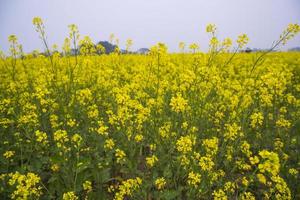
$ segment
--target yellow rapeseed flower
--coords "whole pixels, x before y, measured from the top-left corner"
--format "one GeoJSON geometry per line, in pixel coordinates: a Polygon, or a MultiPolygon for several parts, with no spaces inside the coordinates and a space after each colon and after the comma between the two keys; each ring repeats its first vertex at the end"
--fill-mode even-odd
{"type": "Polygon", "coordinates": [[[124,198],[125,196],[130,197],[132,196],[134,191],[138,189],[142,183],[142,179],[138,177],[134,179],[130,179],[123,181],[122,182],[120,186],[119,184],[118,190],[115,195],[114,200],[124,200],[124,198]]]}
{"type": "Polygon", "coordinates": [[[146,163],[150,168],[153,167],[158,160],[158,158],[154,155],[153,155],[149,157],[146,157],[146,163]]]}
{"type": "Polygon", "coordinates": [[[216,200],[227,200],[228,199],[226,193],[221,189],[217,190],[214,190],[212,196],[213,194],[213,199],[216,200]]]}
{"type": "Polygon", "coordinates": [[[40,185],[41,178],[37,175],[33,173],[30,172],[25,175],[26,174],[21,174],[18,172],[13,173],[9,174],[9,179],[8,184],[11,186],[15,185],[16,186],[14,191],[12,192],[11,197],[13,199],[31,199],[31,198],[35,199],[39,199],[39,198],[42,194],[42,187],[38,185],[40,185]]]}
{"type": "Polygon", "coordinates": [[[112,148],[116,145],[115,144],[113,139],[106,139],[105,141],[104,148],[108,150],[114,149],[112,148]]]}
{"type": "Polygon", "coordinates": [[[42,144],[42,145],[46,145],[48,144],[47,135],[46,133],[38,130],[36,132],[35,130],[36,141],[42,144]]]}
{"type": "Polygon", "coordinates": [[[115,155],[117,159],[117,163],[120,163],[125,161],[126,155],[124,151],[119,149],[116,149],[115,154],[115,155]]]}
{"type": "Polygon", "coordinates": [[[238,36],[237,43],[238,43],[238,47],[241,48],[245,46],[249,41],[249,39],[247,35],[245,34],[241,34],[243,35],[238,36]]]}
{"type": "Polygon", "coordinates": [[[166,181],[165,178],[161,177],[162,178],[157,178],[155,181],[155,185],[158,190],[162,190],[166,185],[166,181]]]}
{"type": "Polygon", "coordinates": [[[196,187],[200,184],[201,180],[201,175],[198,173],[193,172],[189,172],[188,177],[188,181],[187,179],[188,184],[194,187],[196,187]]]}
{"type": "Polygon", "coordinates": [[[177,96],[178,97],[172,97],[171,100],[170,105],[172,110],[177,113],[183,112],[187,109],[188,105],[188,101],[183,98],[179,93],[177,96]]]}
{"type": "Polygon", "coordinates": [[[176,147],[179,152],[186,153],[191,152],[193,147],[195,143],[195,137],[189,135],[187,136],[182,136],[178,139],[176,143],[176,147]]]}
{"type": "Polygon", "coordinates": [[[92,191],[92,185],[91,181],[85,181],[82,186],[83,186],[83,188],[87,193],[88,191],[88,193],[92,191]]]}
{"type": "Polygon", "coordinates": [[[61,199],[66,200],[76,200],[80,199],[76,196],[75,192],[71,191],[69,192],[67,192],[63,194],[63,198],[61,199]]]}
{"type": "Polygon", "coordinates": [[[139,134],[135,136],[134,139],[135,141],[139,143],[140,142],[143,140],[143,135],[139,134]]]}
{"type": "Polygon", "coordinates": [[[208,33],[212,33],[216,32],[217,28],[215,24],[208,24],[206,27],[206,32],[208,33]]]}
{"type": "Polygon", "coordinates": [[[3,153],[3,156],[7,159],[8,159],[14,156],[15,152],[16,151],[5,151],[7,152],[3,153]]]}

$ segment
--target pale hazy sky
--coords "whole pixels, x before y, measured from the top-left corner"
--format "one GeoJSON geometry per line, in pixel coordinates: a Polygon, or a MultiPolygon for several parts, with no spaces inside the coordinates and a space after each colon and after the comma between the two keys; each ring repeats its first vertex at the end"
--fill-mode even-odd
{"type": "MultiPolygon", "coordinates": [[[[220,38],[229,37],[235,38],[239,33],[247,33],[250,39],[249,47],[267,48],[277,39],[284,28],[290,23],[300,23],[300,0],[106,0],[0,0],[0,49],[6,51],[9,45],[6,38],[11,34],[16,34],[25,51],[30,51],[34,49],[43,49],[42,44],[37,35],[32,24],[32,18],[39,15],[44,21],[50,45],[55,44],[61,45],[64,39],[68,34],[68,24],[77,23],[81,35],[88,35],[96,42],[102,40],[108,40],[111,33],[113,33],[119,38],[121,48],[124,48],[126,39],[131,38],[134,42],[133,49],[137,49],[143,47],[148,47],[158,42],[162,42],[166,43],[171,51],[178,51],[178,44],[181,40],[187,43],[197,42],[202,50],[207,50],[209,36],[205,33],[205,28],[208,23],[215,23],[218,28],[218,35],[220,38]]],[[[300,36],[295,37],[284,49],[297,46],[300,46],[300,36]]]]}

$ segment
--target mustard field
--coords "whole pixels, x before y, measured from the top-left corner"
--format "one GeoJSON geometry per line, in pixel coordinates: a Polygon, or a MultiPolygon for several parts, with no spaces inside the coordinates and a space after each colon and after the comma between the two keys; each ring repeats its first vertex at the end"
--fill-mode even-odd
{"type": "MultiPolygon", "coordinates": [[[[40,18],[35,18],[33,22],[38,34],[45,45],[45,54],[25,54],[15,35],[9,37],[11,46],[9,55],[1,54],[0,67],[0,199],[57,199],[70,200],[89,199],[142,200],[201,199],[239,199],[243,200],[266,199],[300,199],[300,53],[268,52],[240,53],[249,40],[247,35],[240,35],[236,41],[229,39],[219,40],[215,35],[216,27],[208,24],[207,31],[211,36],[210,49],[207,53],[200,52],[197,44],[189,45],[190,51],[186,49],[184,43],[179,44],[183,53],[169,53],[166,45],[160,43],[152,47],[147,55],[122,54],[117,47],[114,53],[103,55],[103,47],[93,45],[88,37],[81,37],[75,24],[70,26],[70,33],[63,46],[63,54],[57,53],[47,42],[45,28],[40,18]],[[70,54],[71,49],[75,49],[75,55],[70,54]]],[[[274,45],[279,48],[300,31],[299,25],[290,25],[283,33],[274,45]]],[[[132,41],[128,40],[128,51],[132,41]]]]}

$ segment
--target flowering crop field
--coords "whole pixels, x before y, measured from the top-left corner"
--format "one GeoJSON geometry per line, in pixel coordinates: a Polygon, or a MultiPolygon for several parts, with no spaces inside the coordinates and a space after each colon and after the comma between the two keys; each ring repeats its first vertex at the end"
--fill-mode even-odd
{"type": "MultiPolygon", "coordinates": [[[[248,43],[248,37],[244,35],[238,36],[235,49],[230,38],[220,41],[215,35],[216,27],[210,24],[206,29],[211,36],[209,53],[200,53],[196,44],[191,45],[192,53],[168,53],[166,45],[160,43],[152,47],[148,55],[122,54],[116,49],[114,53],[97,55],[98,50],[104,50],[101,46],[93,46],[88,36],[81,39],[75,25],[70,25],[70,36],[65,40],[63,56],[48,47],[44,25],[40,18],[35,18],[33,22],[46,48],[47,55],[24,54],[15,36],[8,37],[11,43],[10,56],[1,55],[0,66],[0,135],[1,139],[0,156],[0,199],[62,199],[66,200],[87,199],[134,199],[138,200],[205,199],[300,199],[300,53],[267,52],[257,53],[238,53],[248,43]],[[75,55],[69,55],[71,48],[75,48],[75,55]]],[[[290,25],[274,44],[274,48],[285,43],[300,31],[299,25],[290,25]]],[[[179,46],[184,50],[184,43],[179,46]]]]}

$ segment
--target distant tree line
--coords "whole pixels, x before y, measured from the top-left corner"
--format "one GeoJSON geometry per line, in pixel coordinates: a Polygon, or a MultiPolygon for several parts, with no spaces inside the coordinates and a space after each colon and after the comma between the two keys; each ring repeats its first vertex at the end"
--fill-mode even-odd
{"type": "MultiPolygon", "coordinates": [[[[122,54],[147,54],[150,50],[147,48],[141,48],[136,51],[131,51],[120,49],[118,49],[119,47],[107,41],[99,41],[99,42],[95,44],[91,43],[86,43],[79,45],[78,49],[76,49],[72,48],[68,54],[69,55],[71,56],[84,54],[87,53],[92,53],[98,55],[105,54],[109,54],[117,51],[122,54]]],[[[30,53],[35,57],[41,55],[48,57],[48,53],[44,52],[40,52],[36,50],[35,50],[30,53]]],[[[60,54],[60,56],[64,56],[66,55],[62,52],[57,51],[59,50],[53,50],[51,54],[55,54],[56,53],[60,54]]]]}

